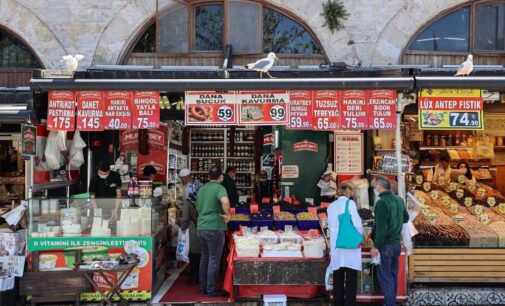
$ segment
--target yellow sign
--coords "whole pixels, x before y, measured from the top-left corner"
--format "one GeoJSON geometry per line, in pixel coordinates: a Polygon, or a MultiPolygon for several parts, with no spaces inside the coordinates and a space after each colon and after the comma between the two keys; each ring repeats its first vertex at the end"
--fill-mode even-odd
{"type": "Polygon", "coordinates": [[[489,224],[490,220],[488,215],[486,214],[481,214],[480,217],[480,221],[484,224],[489,224]]]}
{"type": "Polygon", "coordinates": [[[450,191],[454,191],[458,188],[458,184],[455,182],[451,182],[449,186],[450,191]]]}
{"type": "Polygon", "coordinates": [[[438,191],[432,191],[430,194],[433,200],[437,200],[439,196],[439,195],[438,191]]]}
{"type": "Polygon", "coordinates": [[[429,182],[425,182],[424,184],[423,182],[423,188],[427,193],[431,188],[431,184],[429,182]]]}
{"type": "Polygon", "coordinates": [[[458,215],[453,218],[455,222],[455,223],[459,225],[463,223],[465,219],[464,218],[463,216],[459,215],[458,215]]]}
{"type": "Polygon", "coordinates": [[[496,198],[492,196],[490,197],[488,197],[487,202],[490,207],[494,207],[496,204],[496,198]]]}
{"type": "Polygon", "coordinates": [[[478,216],[479,215],[483,214],[484,210],[484,209],[482,205],[476,205],[475,208],[475,212],[478,216]]]}
{"type": "Polygon", "coordinates": [[[417,175],[415,179],[417,184],[420,185],[423,183],[424,179],[422,175],[417,175]]]}
{"type": "Polygon", "coordinates": [[[459,175],[458,178],[458,182],[461,184],[465,183],[466,179],[467,178],[463,175],[459,175]]]}
{"type": "Polygon", "coordinates": [[[486,194],[486,190],[483,188],[479,188],[477,194],[479,198],[483,198],[486,194]]]}
{"type": "Polygon", "coordinates": [[[505,203],[500,203],[499,205],[499,209],[500,213],[505,214],[505,203]]]}
{"type": "Polygon", "coordinates": [[[442,198],[442,203],[446,206],[450,204],[450,197],[446,195],[442,198]]]}
{"type": "Polygon", "coordinates": [[[483,111],[470,111],[448,110],[419,110],[419,129],[426,130],[483,130],[483,111]]]}
{"type": "Polygon", "coordinates": [[[456,197],[459,199],[461,199],[464,195],[464,190],[462,189],[457,189],[456,193],[456,197]]]}
{"type": "Polygon", "coordinates": [[[476,188],[476,184],[474,183],[472,183],[468,185],[468,187],[469,191],[473,192],[476,188]]]}
{"type": "Polygon", "coordinates": [[[424,215],[428,215],[430,212],[430,208],[426,206],[422,208],[422,212],[424,215]]]}
{"type": "Polygon", "coordinates": [[[435,222],[438,218],[439,217],[435,214],[431,213],[427,215],[427,219],[431,222],[435,222]]]}
{"type": "Polygon", "coordinates": [[[478,89],[423,89],[420,93],[420,97],[461,97],[465,98],[466,97],[473,97],[475,98],[482,97],[482,90],[478,89]]]}
{"type": "Polygon", "coordinates": [[[452,213],[458,213],[459,209],[459,205],[457,203],[453,203],[449,206],[451,207],[449,208],[452,213]]]}
{"type": "Polygon", "coordinates": [[[466,197],[464,200],[464,202],[465,206],[470,207],[473,205],[473,199],[470,197],[466,197]]]}

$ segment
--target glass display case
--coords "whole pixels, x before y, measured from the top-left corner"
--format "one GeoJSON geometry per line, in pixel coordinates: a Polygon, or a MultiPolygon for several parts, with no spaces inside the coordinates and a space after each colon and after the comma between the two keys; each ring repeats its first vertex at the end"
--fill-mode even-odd
{"type": "Polygon", "coordinates": [[[133,237],[152,236],[167,225],[167,208],[156,198],[145,199],[131,198],[120,199],[108,198],[93,199],[41,198],[33,198],[28,208],[29,218],[29,236],[36,238],[65,237],[133,237]]]}

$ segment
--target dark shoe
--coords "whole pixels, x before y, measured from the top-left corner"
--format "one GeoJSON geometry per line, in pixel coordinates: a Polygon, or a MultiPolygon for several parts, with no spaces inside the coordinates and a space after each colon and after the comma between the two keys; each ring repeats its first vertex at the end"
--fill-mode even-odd
{"type": "Polygon", "coordinates": [[[223,291],[217,291],[213,292],[207,293],[208,296],[215,297],[224,297],[228,296],[228,293],[223,291]]]}

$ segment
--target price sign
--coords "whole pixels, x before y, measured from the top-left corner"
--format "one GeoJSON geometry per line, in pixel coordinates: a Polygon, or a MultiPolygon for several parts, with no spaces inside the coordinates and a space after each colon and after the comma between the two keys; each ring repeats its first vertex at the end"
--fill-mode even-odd
{"type": "Polygon", "coordinates": [[[272,206],[272,210],[274,214],[277,213],[278,213],[282,210],[280,210],[280,206],[276,205],[274,206],[272,206]]]}
{"type": "Polygon", "coordinates": [[[185,125],[233,125],[237,123],[236,102],[236,96],[235,92],[185,92],[185,125]]]}
{"type": "Polygon", "coordinates": [[[75,99],[75,93],[71,91],[50,91],[48,94],[48,105],[47,126],[47,130],[51,130],[72,131],[75,129],[75,108],[76,104],[75,99]]]}
{"type": "Polygon", "coordinates": [[[290,116],[290,120],[289,125],[285,128],[293,130],[311,130],[313,127],[313,97],[314,93],[311,91],[290,91],[290,103],[289,108],[290,116]]]}
{"type": "Polygon", "coordinates": [[[317,91],[314,93],[313,114],[313,130],[320,130],[333,131],[339,129],[341,125],[340,122],[340,107],[341,91],[325,90],[323,91],[317,91]]]}
{"type": "Polygon", "coordinates": [[[369,121],[367,109],[367,92],[363,90],[346,90],[342,92],[341,113],[340,112],[341,119],[341,129],[368,129],[368,125],[369,121]]]}
{"type": "Polygon", "coordinates": [[[103,130],[103,110],[104,108],[103,95],[101,91],[81,91],[77,93],[77,130],[84,131],[99,131],[103,130]]]}
{"type": "Polygon", "coordinates": [[[160,113],[159,98],[160,100],[159,91],[140,91],[135,93],[134,91],[133,104],[132,129],[150,129],[159,127],[160,113]]]}
{"type": "Polygon", "coordinates": [[[104,130],[126,130],[131,128],[132,120],[132,92],[124,91],[110,91],[104,93],[105,103],[105,115],[103,119],[104,130]]]}
{"type": "Polygon", "coordinates": [[[397,95],[396,90],[371,90],[369,93],[368,108],[369,128],[376,129],[395,129],[396,125],[396,109],[397,95]]]}
{"type": "Polygon", "coordinates": [[[334,134],[334,140],[335,152],[334,156],[336,173],[339,175],[360,175],[364,173],[363,164],[363,134],[334,134]]]}
{"type": "Polygon", "coordinates": [[[240,91],[239,116],[238,120],[240,125],[287,125],[289,122],[289,117],[288,106],[290,99],[289,93],[286,91],[270,91],[266,92],[248,91],[240,91]]]}

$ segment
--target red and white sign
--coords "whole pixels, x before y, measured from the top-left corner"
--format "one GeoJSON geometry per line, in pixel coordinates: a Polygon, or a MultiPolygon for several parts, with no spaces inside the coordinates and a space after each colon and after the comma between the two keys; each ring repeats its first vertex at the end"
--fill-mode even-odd
{"type": "Polygon", "coordinates": [[[334,143],[335,149],[334,153],[335,167],[337,175],[362,175],[364,171],[363,166],[364,157],[363,150],[363,134],[359,133],[343,133],[334,135],[334,143]]]}
{"type": "Polygon", "coordinates": [[[369,128],[376,129],[396,129],[396,109],[397,95],[396,90],[371,90],[369,93],[368,108],[369,128]]]}
{"type": "Polygon", "coordinates": [[[207,92],[185,92],[185,125],[235,125],[237,122],[236,102],[237,96],[234,92],[220,92],[211,91],[207,92]]]}
{"type": "Polygon", "coordinates": [[[289,108],[290,118],[289,125],[285,128],[293,130],[311,130],[313,127],[313,99],[314,91],[290,91],[290,103],[289,108]]]}
{"type": "Polygon", "coordinates": [[[288,106],[290,97],[288,91],[240,91],[239,116],[239,125],[287,125],[289,122],[289,115],[288,106]]]}
{"type": "Polygon", "coordinates": [[[368,129],[368,124],[367,99],[367,92],[364,90],[345,90],[342,92],[341,113],[341,129],[356,129],[363,130],[368,129]]]}
{"type": "Polygon", "coordinates": [[[293,152],[307,151],[318,152],[319,150],[318,144],[313,142],[309,142],[308,140],[306,140],[293,144],[293,152]]]}
{"type": "Polygon", "coordinates": [[[47,126],[47,130],[52,130],[73,131],[75,128],[75,93],[72,91],[50,91],[48,94],[48,105],[47,126]]]}
{"type": "Polygon", "coordinates": [[[165,151],[152,151],[147,155],[138,154],[137,167],[137,175],[142,178],[144,168],[149,165],[153,166],[155,168],[156,172],[154,179],[156,181],[160,181],[164,182],[166,180],[167,152],[165,151]]]}
{"type": "Polygon", "coordinates": [[[142,91],[138,92],[134,92],[133,106],[132,129],[150,129],[159,127],[160,117],[160,110],[159,101],[160,97],[158,91],[142,91]]]}
{"type": "Polygon", "coordinates": [[[110,91],[104,93],[105,99],[105,114],[103,120],[104,129],[109,130],[126,130],[131,128],[132,110],[132,92],[126,91],[110,91]]]}
{"type": "Polygon", "coordinates": [[[272,133],[268,133],[263,136],[263,146],[273,145],[274,143],[274,137],[272,133]]]}
{"type": "Polygon", "coordinates": [[[78,91],[77,94],[77,130],[84,131],[99,131],[103,130],[103,110],[104,106],[103,97],[103,93],[100,91],[78,91]]]}
{"type": "Polygon", "coordinates": [[[340,105],[339,101],[341,96],[340,91],[330,90],[324,90],[320,91],[316,91],[314,94],[313,113],[313,130],[336,130],[340,128],[340,105]]]}
{"type": "MultiPolygon", "coordinates": [[[[169,135],[168,127],[165,125],[160,125],[159,129],[148,129],[148,142],[149,150],[160,151],[166,149],[168,143],[169,135]]],[[[120,132],[120,151],[138,151],[139,137],[139,130],[127,130],[120,132]]]]}

